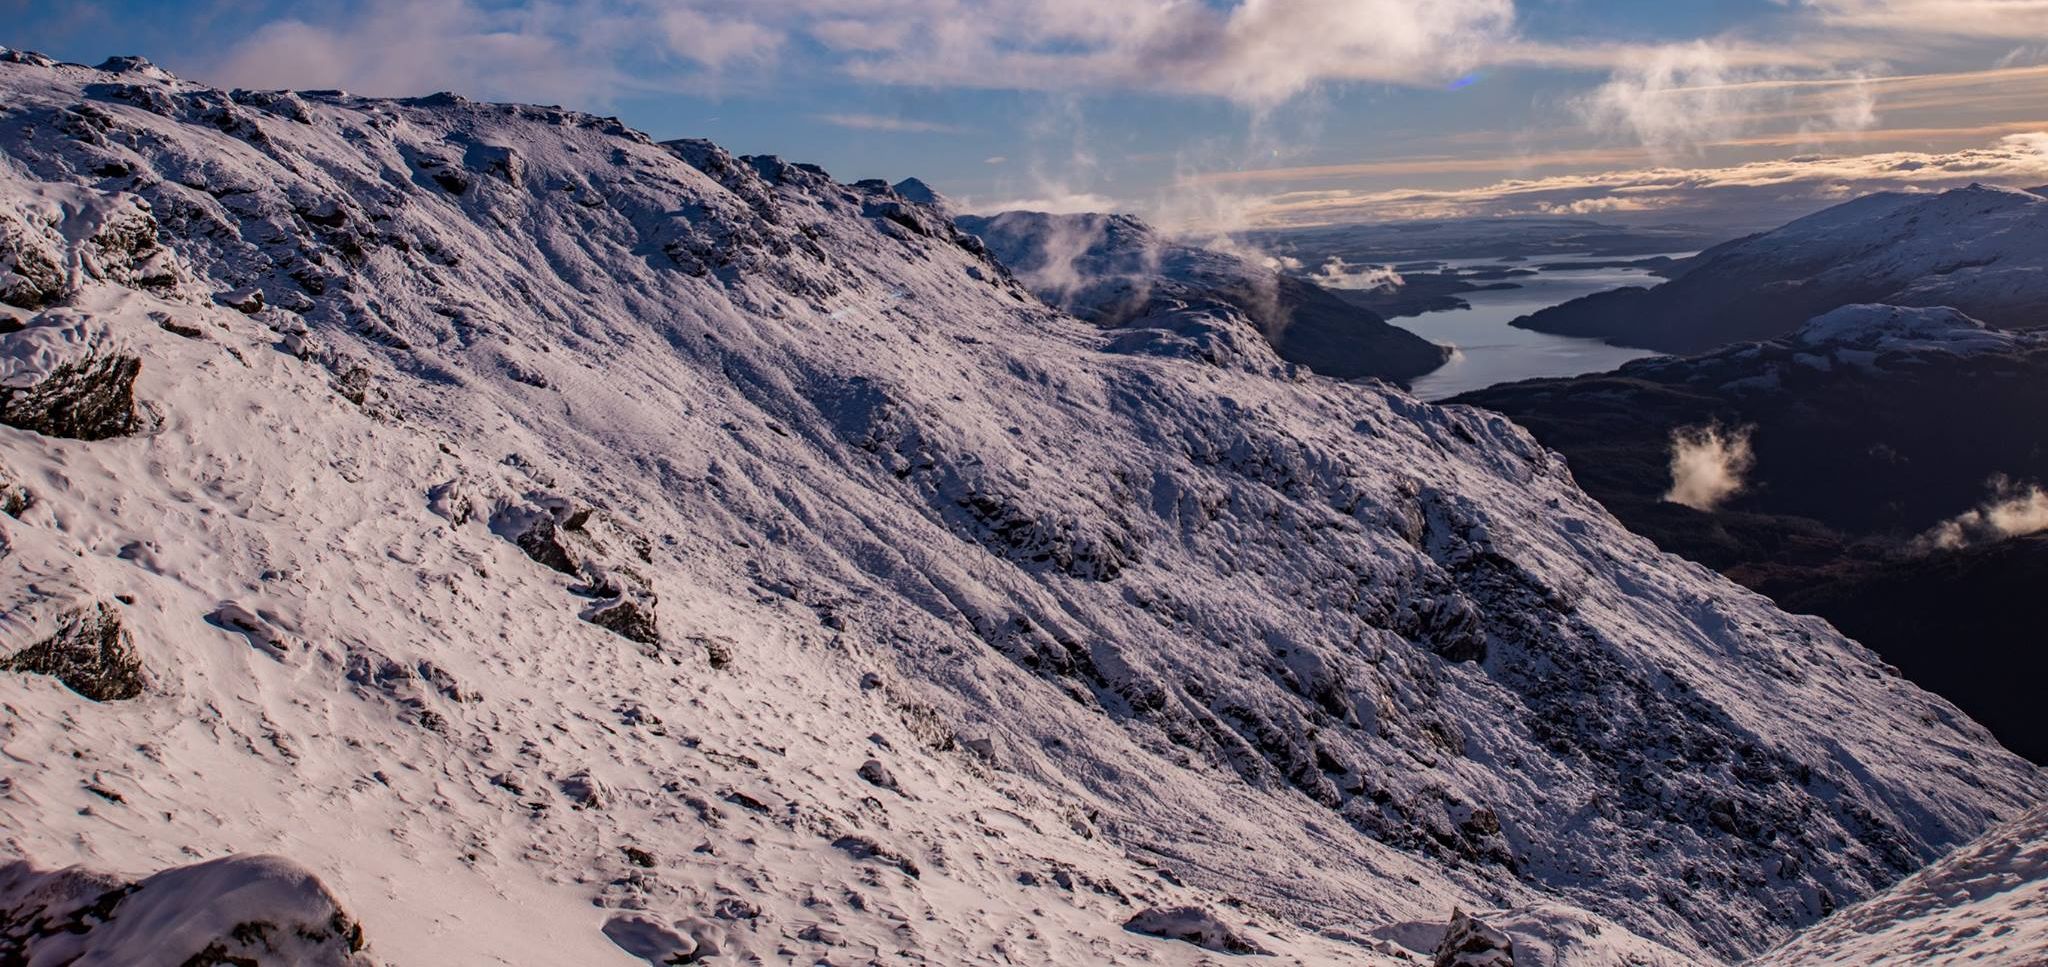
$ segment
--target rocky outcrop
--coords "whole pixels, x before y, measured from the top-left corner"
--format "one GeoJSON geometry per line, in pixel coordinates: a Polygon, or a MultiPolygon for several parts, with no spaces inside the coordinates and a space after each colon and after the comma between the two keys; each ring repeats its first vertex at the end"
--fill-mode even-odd
{"type": "Polygon", "coordinates": [[[0,670],[52,676],[82,696],[99,702],[134,698],[143,692],[145,678],[141,661],[114,605],[104,602],[96,602],[67,610],[55,620],[56,632],[0,658],[0,670]]]}
{"type": "Polygon", "coordinates": [[[191,967],[373,967],[363,931],[313,873],[279,856],[229,856],[163,871],[137,881],[76,867],[46,872],[21,859],[0,868],[0,958],[11,964],[175,964],[191,967]]]}
{"type": "Polygon", "coordinates": [[[129,435],[140,425],[135,406],[134,384],[142,365],[135,356],[92,352],[79,358],[60,362],[37,380],[25,386],[0,386],[0,423],[47,436],[87,440],[97,440],[129,435]]]}
{"type": "Polygon", "coordinates": [[[517,545],[530,559],[549,568],[582,579],[570,590],[593,601],[582,609],[580,617],[639,644],[658,647],[662,641],[657,610],[658,596],[642,568],[652,562],[652,546],[647,537],[617,518],[587,504],[548,495],[533,495],[527,500],[500,507],[491,517],[492,530],[517,545]]]}
{"type": "Polygon", "coordinates": [[[1169,908],[1148,908],[1131,917],[1124,925],[1127,931],[1179,941],[1217,952],[1238,955],[1263,955],[1269,952],[1224,921],[1211,910],[1193,906],[1181,906],[1169,908]]]}
{"type": "Polygon", "coordinates": [[[666,923],[642,913],[623,913],[610,918],[602,927],[602,933],[622,950],[654,967],[669,967],[702,962],[722,954],[744,954],[730,939],[724,927],[701,918],[693,917],[666,923]]]}
{"type": "Polygon", "coordinates": [[[48,185],[0,206],[0,303],[30,310],[61,304],[70,299],[80,281],[90,278],[164,296],[177,293],[185,275],[177,259],[159,240],[159,226],[147,201],[122,192],[99,193],[71,186],[48,185]]]}
{"type": "Polygon", "coordinates": [[[1444,936],[1435,949],[1433,967],[1513,967],[1515,960],[1513,943],[1506,934],[1461,910],[1455,910],[1444,936]]]}

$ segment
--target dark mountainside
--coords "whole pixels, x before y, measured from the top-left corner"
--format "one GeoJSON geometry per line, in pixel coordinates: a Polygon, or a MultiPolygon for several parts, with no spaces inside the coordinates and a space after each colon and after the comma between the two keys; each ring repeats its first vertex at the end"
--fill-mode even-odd
{"type": "Polygon", "coordinates": [[[2010,490],[2048,479],[2041,415],[2048,412],[2048,334],[1987,332],[1950,313],[1927,311],[1923,331],[1886,334],[1874,329],[1804,330],[1798,336],[1697,357],[1645,359],[1605,374],[1517,383],[1466,394],[1454,400],[1505,413],[1568,458],[1578,482],[1639,534],[1773,597],[1789,610],[1818,614],[1987,724],[2011,748],[2037,761],[2048,760],[2048,729],[2042,728],[2037,684],[2048,671],[2038,612],[2023,603],[2048,580],[2048,543],[2032,536],[1980,542],[1965,533],[1941,547],[1931,531],[1995,497],[1992,482],[2004,477],[2010,490]],[[1674,431],[1715,424],[1749,428],[1755,463],[1742,490],[1710,512],[1666,501],[1674,431]]]}
{"type": "Polygon", "coordinates": [[[1588,296],[1517,319],[1512,325],[1559,335],[1603,338],[1612,343],[1669,352],[1696,353],[1738,341],[1772,339],[1790,332],[1808,319],[1839,306],[1858,303],[1955,307],[1997,328],[2030,328],[2048,319],[2048,287],[2040,282],[2048,268],[2048,199],[2037,192],[1977,185],[1933,195],[1882,193],[1866,196],[1794,221],[1778,229],[1717,245],[1678,266],[1671,280],[1651,288],[1628,287],[1588,296]]]}
{"type": "Polygon", "coordinates": [[[1143,221],[1128,215],[1054,215],[1032,212],[1007,212],[992,216],[960,216],[955,224],[986,241],[992,253],[1047,303],[1107,328],[1171,327],[1176,319],[1226,308],[1247,315],[1283,359],[1335,378],[1377,377],[1401,384],[1436,368],[1449,358],[1449,350],[1386,322],[1381,317],[1307,281],[1274,270],[1245,257],[1168,241],[1143,221]]]}

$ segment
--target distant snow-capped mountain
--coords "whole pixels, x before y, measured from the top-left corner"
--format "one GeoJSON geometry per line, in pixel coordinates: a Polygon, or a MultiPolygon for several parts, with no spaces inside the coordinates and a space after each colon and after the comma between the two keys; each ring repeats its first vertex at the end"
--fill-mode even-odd
{"type": "Polygon", "coordinates": [[[1257,949],[1315,964],[1401,963],[1455,936],[1510,939],[1531,964],[1684,964],[1738,960],[1893,882],[2039,800],[2048,782],[1952,706],[1893,675],[1863,648],[1628,533],[1505,418],[1288,370],[1241,313],[1217,312],[1196,337],[1173,325],[1107,331],[1046,307],[941,211],[882,184],[841,185],[814,167],[643,137],[614,120],[546,107],[208,89],[127,58],[94,69],[0,51],[0,419],[0,738],[0,821],[14,865],[0,875],[0,941],[12,956],[120,960],[150,924],[177,919],[155,953],[279,963],[941,962],[1182,963],[1257,949]]]}
{"type": "Polygon", "coordinates": [[[1603,338],[1613,343],[1672,352],[1701,352],[1727,343],[1781,337],[1815,316],[1847,304],[1877,303],[1917,307],[1952,306],[1997,328],[2035,328],[2048,322],[2048,195],[2033,191],[1975,185],[1936,194],[1877,193],[1835,206],[1772,231],[1713,246],[1681,265],[1675,278],[1651,288],[1629,287],[1588,296],[1517,319],[1513,325],[1544,332],[1603,338]]]}
{"type": "Polygon", "coordinates": [[[1169,240],[1136,216],[1013,211],[991,216],[960,216],[955,223],[985,240],[994,254],[1047,303],[1105,327],[1173,331],[1184,339],[1202,339],[1218,329],[1240,329],[1236,319],[1248,320],[1283,359],[1333,378],[1377,377],[1401,384],[1441,366],[1451,352],[1389,323],[1370,310],[1353,305],[1308,281],[1282,272],[1253,256],[1169,240]]]}

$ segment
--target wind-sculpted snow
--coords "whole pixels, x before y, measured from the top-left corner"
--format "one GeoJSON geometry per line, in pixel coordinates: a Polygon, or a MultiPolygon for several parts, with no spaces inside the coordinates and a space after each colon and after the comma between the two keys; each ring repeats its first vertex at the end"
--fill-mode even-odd
{"type": "Polygon", "coordinates": [[[1786,945],[1755,960],[1758,967],[1868,967],[1979,964],[2035,964],[2048,962],[2048,805],[2042,805],[1996,828],[1880,895],[1843,910],[1786,945]]]}
{"type": "MultiPolygon", "coordinates": [[[[613,121],[550,108],[208,90],[124,61],[102,71],[13,56],[0,65],[0,194],[19,198],[48,183],[139,198],[191,277],[187,295],[86,277],[59,307],[15,306],[7,342],[86,313],[138,358],[141,432],[92,441],[0,430],[0,462],[27,493],[0,544],[71,556],[78,597],[115,602],[148,687],[95,704],[46,674],[7,675],[0,733],[17,769],[0,794],[9,847],[40,863],[147,871],[233,852],[283,853],[314,871],[398,962],[583,963],[731,958],[1072,963],[1197,962],[1208,949],[1123,927],[1155,909],[1306,963],[1398,962],[1373,929],[1479,910],[1516,942],[1575,963],[1733,959],[1889,884],[2040,796],[2042,778],[1949,706],[1893,676],[1862,648],[1630,536],[1574,485],[1561,462],[1503,419],[1386,390],[1182,354],[1113,352],[1123,338],[1048,309],[938,213],[879,184],[840,185],[815,168],[642,137],[613,121]]],[[[1244,353],[1271,353],[1239,317],[1218,316],[1244,353]]]]}
{"type": "Polygon", "coordinates": [[[176,964],[203,967],[256,964],[301,967],[373,967],[363,931],[312,873],[274,855],[222,858],[161,871],[135,882],[77,867],[45,872],[19,860],[0,867],[0,948],[10,956],[8,962],[29,965],[137,965],[176,964]]]}

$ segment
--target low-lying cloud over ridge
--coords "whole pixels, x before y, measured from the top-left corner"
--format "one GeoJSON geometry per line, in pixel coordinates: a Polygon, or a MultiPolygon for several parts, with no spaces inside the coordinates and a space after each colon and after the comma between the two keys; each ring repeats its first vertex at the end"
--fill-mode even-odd
{"type": "Polygon", "coordinates": [[[1746,488],[1744,477],[1755,463],[1750,441],[1752,426],[1727,429],[1715,425],[1674,429],[1671,439],[1670,471],[1673,483],[1662,499],[1701,511],[1711,511],[1746,488]]]}
{"type": "Polygon", "coordinates": [[[1937,549],[1950,550],[2048,531],[2048,493],[2037,482],[2020,485],[2001,476],[1990,481],[1992,496],[1979,506],[1940,523],[1918,537],[1914,543],[1923,550],[1937,549]]]}

